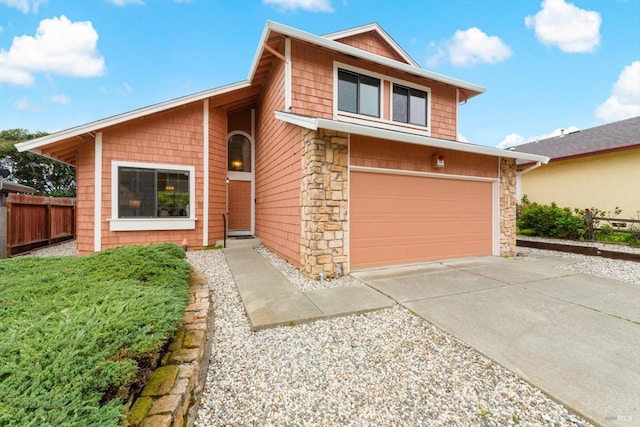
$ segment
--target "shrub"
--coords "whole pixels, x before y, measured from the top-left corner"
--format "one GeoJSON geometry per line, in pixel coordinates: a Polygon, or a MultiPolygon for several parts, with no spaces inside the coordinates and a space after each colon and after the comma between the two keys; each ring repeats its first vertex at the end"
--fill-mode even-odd
{"type": "Polygon", "coordinates": [[[520,206],[519,213],[517,220],[517,227],[522,230],[529,229],[534,231],[536,235],[558,238],[571,239],[583,239],[587,231],[584,216],[573,212],[568,208],[559,208],[555,202],[550,205],[543,205],[533,202],[529,202],[520,206]]]}
{"type": "Polygon", "coordinates": [[[136,379],[139,361],[148,359],[165,345],[181,322],[189,298],[188,285],[189,265],[184,259],[184,253],[178,246],[165,244],[142,247],[121,247],[86,257],[20,258],[0,261],[0,397],[0,425],[49,426],[94,426],[117,425],[123,421],[129,388],[136,379]]]}

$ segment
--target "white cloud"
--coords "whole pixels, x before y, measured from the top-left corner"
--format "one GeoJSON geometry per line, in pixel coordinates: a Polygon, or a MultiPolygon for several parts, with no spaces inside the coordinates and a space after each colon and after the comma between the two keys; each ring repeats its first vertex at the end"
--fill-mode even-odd
{"type": "Polygon", "coordinates": [[[30,11],[37,12],[40,5],[45,3],[49,0],[0,0],[0,4],[3,4],[9,7],[17,8],[24,13],[29,13],[30,11]]]}
{"type": "Polygon", "coordinates": [[[127,83],[126,82],[124,83],[123,84],[124,89],[128,92],[132,92],[133,90],[131,86],[127,83]]]}
{"type": "Polygon", "coordinates": [[[64,16],[58,18],[45,19],[41,21],[35,36],[21,36],[15,37],[9,50],[0,49],[0,83],[4,82],[14,85],[28,86],[34,82],[33,73],[38,72],[53,73],[70,76],[81,77],[93,77],[102,75],[105,70],[104,58],[100,55],[97,49],[98,34],[94,29],[90,21],[72,22],[64,16]]]}
{"type": "Polygon", "coordinates": [[[526,138],[525,137],[515,133],[508,135],[497,145],[497,148],[506,149],[512,147],[539,140],[560,136],[564,132],[565,135],[580,130],[575,126],[569,126],[565,128],[558,128],[549,133],[526,138]]]}
{"type": "Polygon", "coordinates": [[[459,133],[458,132],[458,137],[457,139],[458,141],[467,143],[469,142],[468,140],[463,134],[459,133]]]}
{"type": "Polygon", "coordinates": [[[69,96],[62,94],[58,95],[54,95],[50,97],[50,101],[55,104],[59,104],[64,105],[69,104],[71,100],[69,96]]]}
{"type": "Polygon", "coordinates": [[[567,3],[563,0],[544,0],[541,4],[542,8],[537,14],[525,17],[525,25],[529,28],[533,28],[539,41],[547,45],[556,45],[564,52],[574,53],[591,52],[600,44],[600,25],[602,21],[601,16],[598,12],[581,9],[571,3],[567,3]]]}
{"type": "Polygon", "coordinates": [[[26,110],[32,108],[32,106],[28,99],[25,97],[23,97],[16,102],[15,105],[18,110],[26,110]]]}
{"type": "Polygon", "coordinates": [[[284,10],[293,10],[300,9],[311,12],[333,12],[333,9],[331,5],[329,0],[263,0],[263,3],[269,5],[274,5],[284,10]]]}
{"type": "Polygon", "coordinates": [[[452,38],[443,42],[439,45],[433,43],[429,46],[436,49],[438,52],[427,60],[427,65],[432,67],[443,61],[448,60],[453,66],[468,66],[481,63],[497,63],[505,60],[511,56],[511,49],[498,36],[489,36],[481,30],[475,27],[464,30],[460,30],[456,31],[452,38]]]}
{"type": "Polygon", "coordinates": [[[613,87],[611,96],[602,104],[596,109],[594,113],[596,117],[609,122],[621,120],[640,115],[640,61],[635,61],[623,69],[613,87]]]}
{"type": "Polygon", "coordinates": [[[124,6],[130,4],[143,4],[143,1],[141,0],[107,0],[107,2],[111,3],[117,6],[124,6]]]}

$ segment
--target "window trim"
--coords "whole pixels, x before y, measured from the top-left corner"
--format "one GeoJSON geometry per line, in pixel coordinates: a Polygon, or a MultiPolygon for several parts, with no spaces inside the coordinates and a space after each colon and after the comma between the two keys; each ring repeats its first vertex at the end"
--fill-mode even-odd
{"type": "Polygon", "coordinates": [[[139,162],[119,161],[111,161],[111,217],[108,221],[109,223],[110,231],[138,231],[161,230],[190,230],[195,229],[195,224],[196,220],[195,213],[195,166],[186,165],[164,164],[139,162]],[[161,218],[118,218],[118,211],[119,202],[118,195],[118,169],[122,167],[138,168],[156,170],[169,170],[189,173],[189,206],[194,207],[190,209],[189,217],[161,218]]]}
{"type": "Polygon", "coordinates": [[[333,61],[333,66],[333,116],[334,120],[338,120],[351,123],[365,125],[373,125],[385,129],[390,130],[407,132],[424,136],[431,136],[432,102],[432,95],[430,87],[424,86],[408,81],[374,72],[337,61],[333,61]],[[381,81],[380,100],[380,119],[376,117],[345,112],[338,110],[338,70],[341,69],[379,79],[381,81]],[[393,85],[397,85],[422,91],[427,94],[427,126],[422,126],[393,120],[393,85]],[[389,119],[383,119],[386,105],[389,107],[389,119]],[[388,94],[386,93],[387,82],[388,84],[388,94]]]}

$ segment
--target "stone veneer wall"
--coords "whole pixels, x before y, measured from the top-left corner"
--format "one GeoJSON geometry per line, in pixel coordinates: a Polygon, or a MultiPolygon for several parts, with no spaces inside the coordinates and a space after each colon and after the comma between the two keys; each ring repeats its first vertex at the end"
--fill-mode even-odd
{"type": "Polygon", "coordinates": [[[305,275],[314,279],[335,277],[347,274],[348,264],[347,242],[348,238],[347,204],[348,196],[348,134],[322,129],[315,131],[305,129],[303,133],[302,152],[302,178],[301,201],[302,218],[301,245],[300,249],[302,269],[305,275]]]}
{"type": "Polygon", "coordinates": [[[516,256],[517,252],[516,245],[516,206],[517,202],[516,197],[516,159],[500,158],[499,162],[500,177],[499,175],[500,195],[500,256],[516,256]]]}

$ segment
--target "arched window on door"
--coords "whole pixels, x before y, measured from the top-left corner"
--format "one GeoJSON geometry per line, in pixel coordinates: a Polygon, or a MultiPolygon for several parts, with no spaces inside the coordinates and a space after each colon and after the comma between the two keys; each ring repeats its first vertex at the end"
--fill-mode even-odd
{"type": "Polygon", "coordinates": [[[247,172],[251,172],[251,141],[245,136],[241,134],[235,134],[228,139],[228,171],[247,172]]]}

